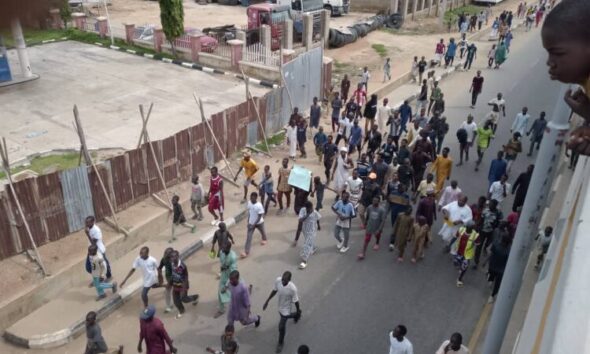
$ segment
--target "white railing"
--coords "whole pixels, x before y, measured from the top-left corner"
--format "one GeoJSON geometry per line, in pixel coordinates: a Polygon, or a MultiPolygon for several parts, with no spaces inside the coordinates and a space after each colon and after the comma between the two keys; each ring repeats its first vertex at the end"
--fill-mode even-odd
{"type": "Polygon", "coordinates": [[[280,53],[277,51],[274,52],[260,43],[256,43],[247,47],[242,56],[242,60],[247,62],[265,65],[268,66],[279,67],[281,63],[280,53]]]}
{"type": "Polygon", "coordinates": [[[231,46],[229,45],[220,43],[211,54],[226,58],[231,58],[231,46]]]}
{"type": "Polygon", "coordinates": [[[174,40],[174,44],[176,48],[181,48],[190,50],[191,48],[191,43],[190,36],[186,34],[184,34],[174,40]]]}
{"type": "Polygon", "coordinates": [[[94,21],[90,21],[88,20],[84,22],[83,31],[88,32],[93,32],[98,33],[99,31],[98,27],[98,23],[94,21]]]}

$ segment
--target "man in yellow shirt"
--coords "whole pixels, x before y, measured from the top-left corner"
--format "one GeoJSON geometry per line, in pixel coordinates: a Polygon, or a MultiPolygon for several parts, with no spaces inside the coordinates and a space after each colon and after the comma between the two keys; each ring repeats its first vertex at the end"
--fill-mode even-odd
{"type": "Polygon", "coordinates": [[[450,178],[452,167],[452,160],[448,157],[450,149],[446,146],[442,151],[442,155],[439,155],[433,163],[430,171],[436,173],[436,190],[438,194],[444,187],[445,180],[449,180],[450,178]]]}
{"type": "Polygon", "coordinates": [[[254,179],[254,176],[258,170],[257,164],[252,160],[249,152],[245,152],[243,155],[243,158],[240,163],[240,167],[234,179],[235,182],[243,169],[245,171],[246,179],[243,184],[244,194],[243,200],[241,202],[242,204],[247,201],[248,187],[251,184],[256,187],[258,187],[254,179]]]}
{"type": "Polygon", "coordinates": [[[419,198],[418,197],[422,198],[427,196],[427,193],[429,189],[434,190],[436,190],[437,186],[435,182],[434,181],[434,176],[432,173],[428,173],[426,177],[426,179],[422,180],[416,190],[414,197],[414,201],[415,201],[419,198]]]}

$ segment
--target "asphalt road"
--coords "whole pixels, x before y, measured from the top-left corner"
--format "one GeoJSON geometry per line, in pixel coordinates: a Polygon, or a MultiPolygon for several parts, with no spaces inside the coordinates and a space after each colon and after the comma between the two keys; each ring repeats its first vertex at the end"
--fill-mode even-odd
{"type": "MultiPolygon", "coordinates": [[[[293,281],[299,287],[303,318],[298,324],[288,323],[284,353],[294,353],[299,344],[308,344],[314,353],[388,353],[388,332],[398,324],[404,324],[409,328],[408,337],[414,345],[415,354],[434,353],[442,341],[456,331],[461,332],[468,342],[489,293],[484,272],[468,270],[464,288],[455,287],[456,272],[448,255],[442,253],[442,244],[438,236],[439,222],[433,228],[434,245],[426,251],[426,259],[416,265],[406,262],[398,265],[394,256],[383,247],[379,252],[369,251],[366,259],[360,262],[355,258],[362,245],[362,233],[356,220],[351,236],[351,250],[345,255],[337,253],[332,233],[334,214],[328,209],[323,209],[322,230],[318,237],[319,251],[312,257],[306,271],[297,270],[299,250],[290,247],[296,226],[294,215],[276,216],[272,210],[265,223],[271,240],[264,248],[255,243],[251,258],[239,262],[239,268],[247,282],[253,284],[252,305],[253,312],[262,314],[262,324],[259,329],[245,328],[236,323],[241,353],[273,354],[278,334],[278,316],[275,299],[266,311],[262,313],[262,305],[272,287],[274,279],[287,269],[294,273],[293,281]]],[[[548,79],[538,30],[527,33],[517,30],[509,59],[500,70],[488,70],[485,65],[489,43],[480,43],[478,60],[471,72],[454,74],[441,84],[447,103],[446,115],[451,126],[447,139],[453,157],[457,159],[458,147],[455,132],[468,113],[474,113],[479,123],[488,111],[487,101],[503,91],[507,102],[507,117],[501,119],[497,134],[477,174],[473,169],[473,161],[453,170],[453,177],[473,202],[486,192],[489,162],[508,139],[512,118],[526,105],[534,119],[542,109],[550,116],[559,86],[548,79]],[[484,87],[478,106],[473,110],[469,108],[470,98],[468,91],[472,77],[478,68],[483,68],[484,87]]],[[[201,296],[201,302],[195,310],[189,306],[187,315],[178,321],[163,313],[163,292],[153,291],[151,299],[157,303],[162,318],[180,353],[202,353],[207,345],[217,346],[225,323],[224,318],[212,319],[216,304],[216,281],[217,263],[209,260],[204,252],[199,252],[186,262],[191,272],[191,285],[201,296]]],[[[105,337],[110,344],[125,344],[128,352],[135,352],[138,329],[137,316],[140,306],[138,296],[101,323],[105,337]]],[[[50,353],[81,353],[85,338],[79,338],[66,346],[43,352],[50,353]]],[[[533,161],[521,154],[514,165],[510,182],[533,161]]],[[[233,231],[242,246],[245,235],[245,223],[233,231]]],[[[503,203],[508,212],[512,202],[511,197],[503,203]]],[[[325,205],[329,205],[333,195],[327,194],[325,205]]],[[[388,222],[385,234],[389,235],[391,226],[388,222]]],[[[527,150],[529,141],[525,139],[523,145],[527,150]]],[[[393,97],[394,103],[402,97],[393,97]]],[[[473,148],[472,161],[476,154],[473,148]]]]}

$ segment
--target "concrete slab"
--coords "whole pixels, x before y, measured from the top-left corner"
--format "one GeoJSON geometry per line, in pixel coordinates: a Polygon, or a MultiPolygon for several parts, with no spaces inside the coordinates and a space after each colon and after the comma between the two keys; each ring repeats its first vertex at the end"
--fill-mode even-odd
{"type": "MultiPolygon", "coordinates": [[[[167,137],[200,121],[200,117],[192,96],[193,90],[202,98],[206,116],[245,101],[245,85],[241,80],[227,76],[211,74],[151,60],[133,55],[72,41],[65,41],[28,48],[33,71],[42,77],[38,80],[14,86],[0,88],[0,104],[3,108],[0,121],[0,130],[7,139],[10,156],[13,162],[40,151],[55,149],[79,148],[78,137],[72,127],[72,106],[77,103],[88,139],[89,148],[135,148],[142,127],[137,105],[154,102],[154,108],[149,124],[150,137],[155,140],[167,137]]],[[[9,62],[12,67],[18,67],[18,60],[15,51],[8,51],[9,62]]],[[[251,85],[250,89],[254,96],[261,96],[269,90],[251,85]]]]}

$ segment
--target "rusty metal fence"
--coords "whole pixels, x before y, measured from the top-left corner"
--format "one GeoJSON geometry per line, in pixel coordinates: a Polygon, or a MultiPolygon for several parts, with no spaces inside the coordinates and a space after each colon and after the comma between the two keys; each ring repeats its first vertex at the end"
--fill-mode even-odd
{"type": "MultiPolygon", "coordinates": [[[[37,246],[59,239],[84,227],[84,217],[94,214],[99,221],[110,215],[108,204],[94,170],[84,166],[27,179],[14,183],[16,193],[23,206],[23,215],[19,214],[11,191],[0,192],[0,260],[32,248],[24,226],[23,219],[28,221],[37,246]]],[[[211,152],[215,161],[221,160],[221,154],[213,144],[212,133],[216,137],[226,155],[230,155],[261,139],[262,133],[254,105],[258,110],[264,128],[269,136],[283,128],[291,112],[286,100],[286,88],[277,88],[262,97],[229,108],[210,117],[211,133],[204,122],[183,130],[167,138],[152,142],[156,159],[162,171],[166,185],[171,186],[189,179],[193,175],[208,168],[211,152]]],[[[96,165],[115,209],[119,212],[163,190],[150,147],[144,144],[137,149],[131,150],[102,162],[96,165]]]]}

